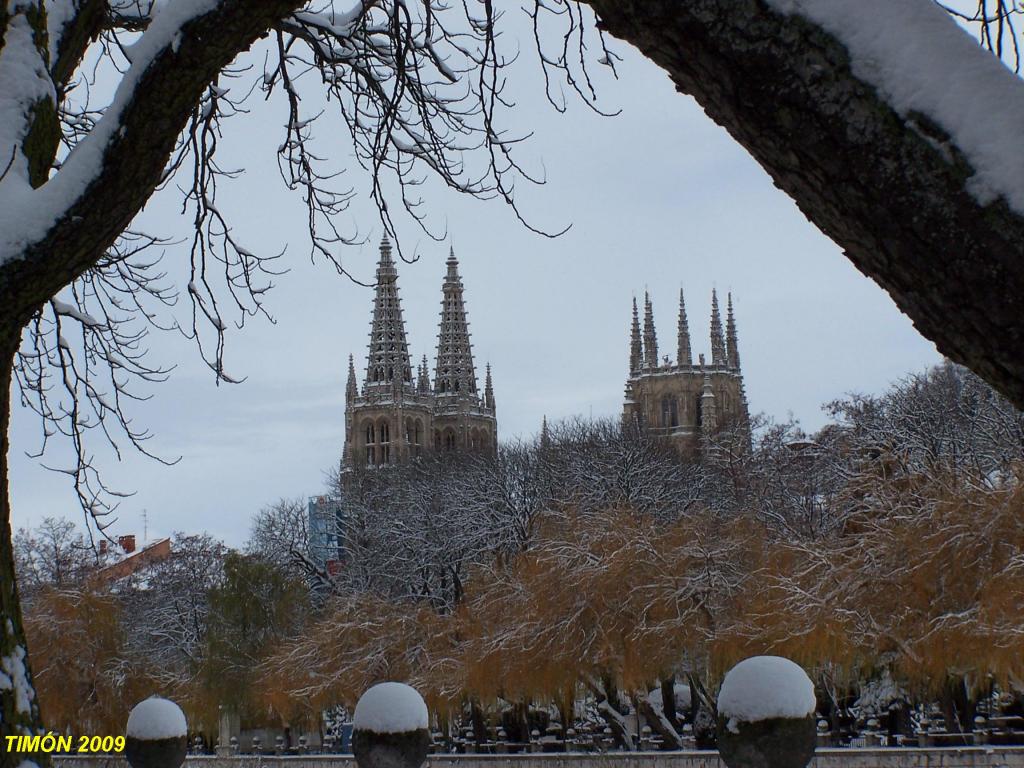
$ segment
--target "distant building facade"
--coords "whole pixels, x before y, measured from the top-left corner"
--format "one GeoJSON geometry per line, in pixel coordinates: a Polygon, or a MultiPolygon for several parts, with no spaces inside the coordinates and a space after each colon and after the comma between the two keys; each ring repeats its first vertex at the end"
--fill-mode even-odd
{"type": "Polygon", "coordinates": [[[680,290],[675,358],[660,357],[650,297],[645,291],[642,329],[636,299],[633,300],[630,340],[629,375],[625,389],[623,420],[669,441],[683,455],[691,455],[699,451],[705,438],[730,425],[749,425],[749,412],[743,384],[736,326],[731,293],[728,297],[726,322],[723,330],[717,295],[713,289],[710,328],[711,359],[708,363],[702,353],[694,364],[683,290],[680,290]]]}
{"type": "Polygon", "coordinates": [[[332,496],[321,495],[309,498],[307,508],[308,522],[308,543],[310,556],[316,566],[332,575],[340,568],[344,555],[343,541],[341,534],[344,521],[342,508],[332,496]]]}
{"type": "MultiPolygon", "coordinates": [[[[169,558],[172,553],[171,538],[163,538],[145,545],[142,549],[136,550],[135,535],[118,536],[118,543],[123,551],[124,556],[97,570],[95,576],[96,580],[101,584],[108,585],[130,576],[146,566],[169,558]]],[[[101,553],[106,554],[107,550],[105,542],[101,542],[101,553]]]]}
{"type": "Polygon", "coordinates": [[[365,375],[359,386],[353,358],[350,354],[346,392],[344,466],[378,466],[398,463],[428,451],[494,451],[497,438],[496,406],[489,364],[486,369],[483,393],[478,388],[461,279],[454,252],[450,253],[442,286],[441,310],[433,382],[425,355],[413,371],[397,283],[397,272],[387,235],[381,242],[365,375]]]}

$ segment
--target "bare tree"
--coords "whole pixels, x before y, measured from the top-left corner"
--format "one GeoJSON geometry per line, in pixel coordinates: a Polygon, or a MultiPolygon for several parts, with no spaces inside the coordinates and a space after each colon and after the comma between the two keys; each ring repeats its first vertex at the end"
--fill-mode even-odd
{"type": "Polygon", "coordinates": [[[223,543],[207,534],[185,535],[179,533],[173,536],[171,553],[167,558],[151,561],[111,587],[130,620],[125,622],[126,644],[134,659],[145,661],[142,672],[167,690],[186,691],[201,671],[210,614],[209,593],[224,582],[224,561],[228,551],[223,543]]]}
{"type": "Polygon", "coordinates": [[[82,584],[86,577],[95,570],[98,564],[97,555],[87,542],[80,529],[72,521],[47,517],[34,530],[19,529],[14,538],[14,555],[19,577],[19,583],[26,599],[31,599],[31,595],[43,587],[68,588],[82,584]]]}
{"type": "Polygon", "coordinates": [[[662,520],[674,520],[701,499],[704,482],[704,470],[698,462],[681,460],[679,455],[661,441],[633,427],[625,427],[616,420],[589,421],[581,419],[571,419],[554,425],[549,430],[549,443],[539,451],[549,467],[548,472],[555,479],[553,501],[583,512],[598,511],[612,507],[628,507],[639,514],[662,520]]]}
{"type": "Polygon", "coordinates": [[[998,486],[1024,458],[1024,414],[977,376],[961,366],[947,362],[924,373],[909,376],[879,396],[856,395],[829,404],[827,409],[838,422],[836,434],[847,450],[879,457],[883,454],[904,473],[925,473],[948,472],[998,486]]]}
{"type": "MultiPolygon", "coordinates": [[[[264,508],[256,515],[246,548],[249,553],[260,557],[293,574],[295,578],[305,581],[316,592],[330,591],[334,586],[333,579],[326,566],[326,559],[315,552],[316,543],[311,539],[308,505],[301,499],[283,499],[264,508]]],[[[333,505],[327,510],[328,514],[334,511],[333,505]]]]}

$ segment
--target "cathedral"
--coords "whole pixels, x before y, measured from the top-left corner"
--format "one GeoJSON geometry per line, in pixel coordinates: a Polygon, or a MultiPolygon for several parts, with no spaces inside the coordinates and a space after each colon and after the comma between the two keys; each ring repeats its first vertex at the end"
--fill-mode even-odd
{"type": "Polygon", "coordinates": [[[463,286],[454,252],[448,257],[442,291],[440,320],[433,383],[425,354],[413,371],[398,290],[396,267],[387,235],[381,242],[366,369],[361,388],[358,384],[352,355],[350,354],[346,392],[344,466],[395,464],[428,451],[494,451],[497,439],[496,408],[489,364],[486,369],[483,395],[479,392],[463,295],[463,286]]]}
{"type": "Polygon", "coordinates": [[[623,422],[636,424],[651,434],[664,437],[683,455],[691,455],[699,449],[705,437],[729,425],[749,425],[749,416],[742,378],[731,294],[728,296],[726,324],[724,334],[716,291],[712,290],[712,307],[710,325],[711,361],[707,363],[703,354],[693,363],[690,336],[683,293],[680,289],[676,357],[674,364],[668,355],[660,358],[650,298],[645,292],[643,327],[641,331],[637,302],[633,300],[630,344],[629,375],[625,390],[623,422]]]}

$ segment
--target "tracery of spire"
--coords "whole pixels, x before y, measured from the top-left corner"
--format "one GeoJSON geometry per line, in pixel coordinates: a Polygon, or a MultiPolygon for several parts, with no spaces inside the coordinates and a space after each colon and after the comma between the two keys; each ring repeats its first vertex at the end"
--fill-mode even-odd
{"type": "Polygon", "coordinates": [[[397,283],[397,271],[393,261],[390,240],[385,232],[380,244],[380,258],[376,273],[376,288],[371,326],[365,385],[369,387],[412,383],[411,364],[397,283]]]}
{"type": "Polygon", "coordinates": [[[491,410],[495,410],[495,402],[490,363],[486,363],[486,369],[484,395],[484,403],[485,407],[491,410]]]}
{"type": "Polygon", "coordinates": [[[637,303],[634,295],[632,305],[632,319],[630,345],[630,372],[631,376],[637,375],[641,371],[643,355],[641,336],[637,303]]]}
{"type": "Polygon", "coordinates": [[[727,353],[728,366],[733,369],[740,370],[740,358],[738,348],[738,341],[732,301],[731,292],[727,294],[727,312],[726,331],[727,353]]]}
{"type": "Polygon", "coordinates": [[[677,365],[684,367],[692,366],[692,357],[691,344],[685,305],[683,289],[680,288],[679,300],[678,333],[677,365]]]}
{"type": "Polygon", "coordinates": [[[655,369],[659,366],[657,340],[653,317],[653,308],[648,294],[645,290],[645,303],[643,337],[644,349],[644,364],[646,368],[655,369]]]}
{"type": "Polygon", "coordinates": [[[712,360],[712,365],[717,366],[726,364],[726,350],[716,291],[713,288],[712,295],[712,306],[710,327],[712,360]]]}
{"type": "Polygon", "coordinates": [[[358,388],[356,375],[354,365],[353,355],[351,353],[348,358],[348,376],[346,388],[346,402],[352,402],[358,395],[358,388]]]}
{"type": "Polygon", "coordinates": [[[435,394],[448,396],[459,395],[477,395],[477,386],[463,295],[463,286],[458,271],[458,262],[452,249],[446,263],[447,271],[442,287],[442,309],[440,319],[434,386],[435,394]]]}

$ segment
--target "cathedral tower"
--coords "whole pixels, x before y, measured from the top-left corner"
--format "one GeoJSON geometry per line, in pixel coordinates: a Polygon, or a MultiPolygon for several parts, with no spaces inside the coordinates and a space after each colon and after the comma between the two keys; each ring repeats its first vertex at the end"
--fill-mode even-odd
{"type": "Polygon", "coordinates": [[[732,425],[749,425],[749,417],[741,370],[736,325],[731,294],[727,298],[727,316],[724,331],[716,291],[712,291],[712,308],[710,322],[710,365],[700,353],[697,364],[693,365],[690,332],[683,293],[680,289],[677,328],[677,356],[674,364],[667,358],[658,362],[653,307],[650,296],[645,293],[642,344],[638,308],[634,298],[630,334],[630,358],[623,418],[639,425],[649,433],[668,439],[683,455],[691,455],[700,450],[702,443],[717,431],[732,425]]]}
{"type": "Polygon", "coordinates": [[[453,252],[446,263],[447,272],[442,287],[442,307],[434,382],[432,386],[426,356],[418,363],[414,377],[397,283],[397,272],[387,235],[381,241],[366,368],[362,389],[358,388],[353,359],[349,356],[345,417],[346,439],[343,455],[346,466],[394,464],[432,450],[493,450],[496,445],[495,399],[489,364],[483,397],[479,396],[466,315],[463,287],[453,252]]]}

